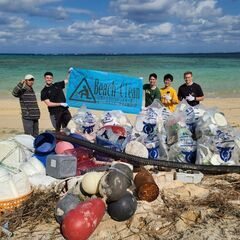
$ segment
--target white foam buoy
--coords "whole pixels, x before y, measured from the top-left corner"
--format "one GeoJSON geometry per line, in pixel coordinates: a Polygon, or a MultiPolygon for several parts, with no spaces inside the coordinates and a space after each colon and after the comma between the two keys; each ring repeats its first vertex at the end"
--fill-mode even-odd
{"type": "Polygon", "coordinates": [[[81,184],[82,187],[85,192],[92,195],[97,194],[99,190],[99,184],[100,180],[104,174],[104,172],[88,172],[90,173],[86,173],[83,178],[81,184]]]}

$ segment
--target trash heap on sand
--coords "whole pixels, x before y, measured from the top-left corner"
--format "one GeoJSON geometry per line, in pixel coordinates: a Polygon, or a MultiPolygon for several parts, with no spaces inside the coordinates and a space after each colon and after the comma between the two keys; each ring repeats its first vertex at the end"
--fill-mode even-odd
{"type": "MultiPolygon", "coordinates": [[[[59,133],[47,132],[42,133],[35,138],[27,135],[18,135],[8,139],[0,141],[0,208],[2,212],[12,210],[30,197],[33,191],[41,190],[50,191],[55,187],[55,191],[64,182],[67,191],[61,193],[61,199],[56,203],[55,216],[56,220],[60,225],[61,232],[66,239],[87,239],[95,230],[106,212],[113,220],[121,222],[130,219],[137,210],[138,200],[151,202],[157,199],[159,195],[159,187],[155,180],[160,173],[153,173],[138,164],[130,164],[124,159],[118,159],[100,151],[89,149],[80,145],[77,140],[88,141],[112,150],[156,161],[163,160],[190,164],[211,165],[240,165],[240,134],[238,130],[231,127],[222,113],[218,112],[216,108],[207,108],[201,105],[194,108],[188,105],[186,101],[181,102],[173,114],[162,106],[159,101],[155,101],[152,105],[144,109],[137,115],[133,126],[122,111],[105,111],[99,119],[84,107],[80,109],[60,135],[63,136],[64,141],[59,139],[59,133]],[[69,136],[77,141],[67,141],[69,136]]],[[[176,179],[186,182],[197,183],[201,181],[203,174],[199,172],[188,173],[180,171],[171,174],[171,180],[176,179]]]]}

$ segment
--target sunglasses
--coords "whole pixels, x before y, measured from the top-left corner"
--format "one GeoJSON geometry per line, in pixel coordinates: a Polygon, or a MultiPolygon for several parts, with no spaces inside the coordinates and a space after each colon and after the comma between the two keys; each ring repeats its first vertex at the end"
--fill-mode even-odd
{"type": "Polygon", "coordinates": [[[30,78],[32,79],[27,79],[27,81],[34,81],[34,78],[30,78]]]}

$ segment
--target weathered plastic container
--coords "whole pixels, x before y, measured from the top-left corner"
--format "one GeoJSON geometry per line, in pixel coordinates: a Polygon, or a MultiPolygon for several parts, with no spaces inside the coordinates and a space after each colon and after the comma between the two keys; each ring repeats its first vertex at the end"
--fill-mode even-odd
{"type": "Polygon", "coordinates": [[[154,201],[158,197],[159,193],[159,189],[152,176],[145,168],[141,167],[140,171],[137,174],[134,179],[134,181],[136,188],[137,195],[140,200],[144,200],[150,202],[154,201]]]}
{"type": "Polygon", "coordinates": [[[49,155],[47,156],[46,167],[46,174],[55,178],[59,179],[64,178],[71,177],[76,175],[77,167],[77,158],[74,156],[69,156],[61,154],[57,154],[55,155],[49,155]]]}
{"type": "Polygon", "coordinates": [[[197,184],[197,183],[201,182],[202,179],[204,175],[200,172],[199,171],[196,171],[192,172],[176,172],[175,177],[175,179],[181,181],[185,183],[193,183],[197,184]]]}

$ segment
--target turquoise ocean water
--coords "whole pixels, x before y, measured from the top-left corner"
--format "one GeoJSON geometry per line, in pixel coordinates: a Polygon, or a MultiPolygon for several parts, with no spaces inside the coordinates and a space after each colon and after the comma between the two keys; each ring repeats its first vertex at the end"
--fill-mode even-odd
{"type": "Polygon", "coordinates": [[[34,88],[38,96],[44,84],[43,77],[44,72],[48,71],[52,71],[54,75],[55,81],[63,80],[69,67],[73,67],[112,72],[137,77],[144,77],[144,82],[148,82],[148,75],[153,72],[157,73],[158,77],[158,87],[163,86],[163,75],[170,72],[174,77],[173,87],[177,88],[184,82],[182,74],[186,71],[192,71],[195,82],[199,83],[202,87],[206,97],[240,97],[240,53],[227,54],[200,54],[142,55],[0,55],[0,97],[11,97],[11,90],[25,75],[29,73],[35,76],[36,80],[34,84],[34,88]]]}

